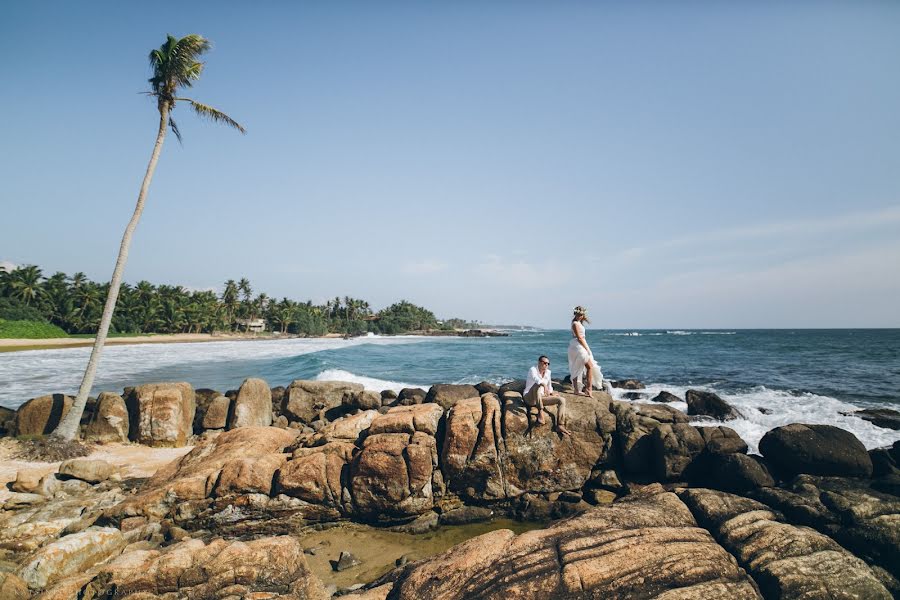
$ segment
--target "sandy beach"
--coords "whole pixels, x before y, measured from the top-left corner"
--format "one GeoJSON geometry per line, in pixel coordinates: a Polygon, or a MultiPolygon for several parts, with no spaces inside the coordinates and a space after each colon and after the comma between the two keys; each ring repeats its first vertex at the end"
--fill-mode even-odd
{"type": "MultiPolygon", "coordinates": [[[[268,334],[214,334],[200,333],[198,334],[156,334],[137,336],[108,338],[105,345],[118,345],[168,343],[186,343],[228,341],[245,341],[279,339],[297,337],[289,334],[282,335],[268,334]]],[[[0,352],[5,352],[44,349],[57,349],[75,347],[88,347],[93,345],[95,338],[50,338],[46,339],[0,339],[0,352]]],[[[341,337],[341,334],[326,334],[325,338],[341,337]]]]}

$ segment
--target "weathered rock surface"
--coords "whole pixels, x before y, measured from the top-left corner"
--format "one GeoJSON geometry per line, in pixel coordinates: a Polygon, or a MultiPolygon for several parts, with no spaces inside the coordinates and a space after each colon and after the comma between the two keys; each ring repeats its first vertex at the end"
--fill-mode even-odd
{"type": "Polygon", "coordinates": [[[654,471],[652,432],[663,423],[688,423],[687,415],[666,405],[636,404],[615,401],[610,404],[610,410],[616,416],[615,434],[624,472],[633,474],[650,473],[654,471]]]}
{"type": "Polygon", "coordinates": [[[117,528],[90,528],[84,531],[66,536],[40,549],[32,559],[16,573],[31,590],[39,591],[47,588],[48,584],[84,570],[121,552],[126,544],[126,539],[117,528]]]}
{"type": "Polygon", "coordinates": [[[537,598],[575,599],[579,598],[744,599],[761,599],[754,584],[731,555],[715,542],[708,532],[698,527],[687,507],[673,493],[649,493],[644,496],[610,505],[596,507],[581,515],[555,524],[546,529],[533,531],[517,536],[508,530],[499,530],[468,540],[433,558],[409,565],[394,575],[389,597],[399,600],[430,598],[438,600],[491,599],[518,600],[537,598]]]}
{"type": "Polygon", "coordinates": [[[64,461],[60,464],[58,471],[59,475],[84,481],[88,483],[95,484],[108,479],[112,476],[115,471],[114,467],[105,461],[101,460],[84,458],[77,458],[64,461]]]}
{"type": "Polygon", "coordinates": [[[251,426],[268,426],[272,424],[273,417],[272,410],[272,397],[270,388],[264,380],[256,378],[247,378],[240,387],[234,405],[229,424],[230,429],[251,426]]]}
{"type": "Polygon", "coordinates": [[[52,432],[71,407],[74,401],[72,397],[61,394],[54,394],[34,398],[21,405],[16,412],[15,425],[16,435],[44,435],[52,432]]]}
{"type": "Polygon", "coordinates": [[[0,406],[0,436],[9,435],[15,433],[15,425],[16,411],[4,406],[0,406]]]}
{"type": "Polygon", "coordinates": [[[193,422],[196,408],[193,388],[189,383],[168,383],[148,384],[135,387],[126,397],[126,404],[129,413],[130,429],[129,437],[134,441],[150,446],[171,447],[184,446],[193,432],[193,422]]]}
{"type": "Polygon", "coordinates": [[[499,394],[499,386],[490,382],[486,381],[482,381],[474,386],[480,395],[487,393],[499,394]]]}
{"type": "Polygon", "coordinates": [[[685,399],[688,406],[688,415],[702,415],[709,416],[718,420],[728,420],[740,417],[740,413],[715,393],[691,389],[686,392],[685,399]]]}
{"type": "Polygon", "coordinates": [[[364,390],[360,392],[344,398],[343,403],[352,409],[367,410],[378,410],[382,405],[382,397],[381,393],[369,390],[364,390]]]}
{"type": "Polygon", "coordinates": [[[98,397],[95,411],[91,415],[90,420],[84,429],[84,437],[85,441],[109,442],[116,442],[123,443],[128,441],[129,425],[129,415],[123,398],[117,394],[109,392],[102,392],[98,397]]]}
{"type": "Polygon", "coordinates": [[[770,430],[764,435],[759,444],[760,451],[769,463],[782,475],[788,477],[801,473],[853,477],[869,477],[872,473],[872,462],[865,447],[852,433],[830,425],[791,424],[770,430]]]}
{"type": "Polygon", "coordinates": [[[243,427],[222,433],[212,440],[195,448],[186,455],[162,468],[134,495],[113,509],[110,516],[120,519],[131,516],[145,516],[156,518],[176,517],[176,521],[191,517],[178,511],[191,500],[202,500],[210,495],[225,465],[231,461],[266,457],[273,454],[280,454],[283,449],[292,443],[297,433],[293,430],[287,430],[270,427],[243,427]]]}
{"type": "Polygon", "coordinates": [[[230,598],[250,598],[276,600],[323,600],[327,598],[322,582],[311,573],[298,540],[287,536],[277,536],[245,542],[216,539],[207,544],[199,540],[187,540],[161,550],[135,550],[124,554],[107,564],[96,567],[86,574],[64,582],[40,596],[41,600],[69,598],[130,598],[134,600],[156,598],[166,599],[207,600],[230,598]]]}
{"type": "Polygon", "coordinates": [[[636,390],[645,389],[645,385],[637,379],[625,379],[621,380],[611,381],[611,386],[614,388],[630,390],[636,390]]]}
{"type": "Polygon", "coordinates": [[[845,550],[832,539],[811,529],[784,523],[779,515],[765,505],[753,500],[718,491],[691,488],[680,494],[701,525],[712,531],[718,541],[738,559],[739,564],[751,574],[766,598],[795,599],[854,599],[859,598],[889,600],[891,595],[865,563],[845,550]]]}
{"type": "Polygon", "coordinates": [[[31,597],[31,593],[26,584],[18,577],[12,573],[8,573],[0,572],[0,598],[7,600],[27,600],[31,597]]]}
{"type": "Polygon", "coordinates": [[[231,404],[232,400],[223,395],[219,395],[210,401],[206,409],[202,422],[202,429],[205,430],[226,428],[231,404]]]}
{"type": "MultiPolygon", "coordinates": [[[[193,430],[195,434],[201,434],[205,428],[203,426],[204,419],[211,403],[217,398],[224,395],[215,390],[207,388],[199,388],[195,390],[195,415],[193,425],[193,430]]],[[[224,425],[216,428],[217,429],[224,428],[224,425]]]]}
{"type": "Polygon", "coordinates": [[[441,406],[444,410],[448,410],[461,400],[476,398],[480,398],[481,394],[474,386],[468,385],[442,384],[435,384],[429,390],[424,401],[426,403],[435,403],[441,406]]]}
{"type": "Polygon", "coordinates": [[[652,432],[654,463],[656,476],[663,481],[677,480],[685,475],[695,460],[705,449],[706,443],[697,428],[685,423],[661,424],[652,432]]]}
{"type": "Polygon", "coordinates": [[[857,411],[854,414],[859,417],[874,424],[879,427],[896,430],[900,430],[900,411],[883,408],[869,408],[857,411]]]}
{"type": "Polygon", "coordinates": [[[278,472],[276,485],[278,492],[315,504],[334,509],[339,512],[334,515],[349,514],[353,511],[349,495],[349,465],[357,449],[351,441],[334,441],[311,448],[299,448],[294,450],[292,459],[283,465],[278,472]]]}
{"type": "Polygon", "coordinates": [[[420,388],[402,388],[396,398],[396,405],[407,405],[420,404],[424,402],[427,392],[420,388]]]}
{"type": "Polygon", "coordinates": [[[661,391],[654,397],[652,399],[653,402],[660,402],[664,403],[677,402],[682,402],[682,399],[675,395],[667,391],[661,391]]]}
{"type": "Polygon", "coordinates": [[[697,480],[718,490],[737,493],[744,493],[757,488],[775,485],[774,479],[763,464],[755,458],[741,453],[724,454],[720,453],[707,453],[701,462],[702,472],[698,474],[697,480]]]}
{"type": "Polygon", "coordinates": [[[749,494],[782,513],[791,522],[810,526],[830,537],[855,554],[871,564],[879,565],[900,580],[900,498],[871,489],[867,481],[856,479],[802,475],[796,478],[785,488],[768,487],[755,490],[749,494]]]}
{"type": "Polygon", "coordinates": [[[697,428],[706,443],[705,449],[708,453],[719,454],[731,454],[736,453],[745,454],[748,450],[748,445],[733,429],[723,426],[703,426],[697,428]]]}
{"type": "Polygon", "coordinates": [[[234,494],[245,494],[254,493],[270,495],[272,491],[272,485],[276,471],[284,465],[287,460],[287,454],[274,453],[262,456],[235,458],[224,463],[211,494],[219,497],[234,494]]]}
{"type": "Polygon", "coordinates": [[[294,380],[285,391],[283,401],[283,411],[289,418],[309,424],[317,420],[328,418],[329,411],[341,407],[345,400],[350,400],[354,395],[363,391],[363,386],[359,384],[330,381],[316,381],[294,380]]]}

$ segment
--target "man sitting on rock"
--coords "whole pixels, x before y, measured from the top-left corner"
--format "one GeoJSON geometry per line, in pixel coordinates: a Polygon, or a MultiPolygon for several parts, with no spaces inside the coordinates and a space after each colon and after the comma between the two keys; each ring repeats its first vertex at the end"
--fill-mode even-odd
{"type": "Polygon", "coordinates": [[[540,355],[537,366],[532,366],[527,375],[523,399],[526,407],[538,407],[537,424],[544,424],[544,406],[558,405],[555,430],[562,435],[566,436],[571,434],[562,424],[566,419],[565,399],[553,391],[551,379],[550,362],[548,356],[540,355]]]}

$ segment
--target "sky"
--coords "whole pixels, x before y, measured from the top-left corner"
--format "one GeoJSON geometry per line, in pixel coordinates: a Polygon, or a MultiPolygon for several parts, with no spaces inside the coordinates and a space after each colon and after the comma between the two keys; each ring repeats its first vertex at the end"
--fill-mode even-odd
{"type": "Polygon", "coordinates": [[[125,279],[220,289],[225,280],[248,277],[257,292],[319,302],[339,295],[364,298],[378,309],[403,298],[428,307],[440,317],[565,328],[576,304],[587,306],[596,328],[899,327],[900,312],[900,2],[357,2],[175,3],[10,1],[0,5],[0,112],[0,261],[108,280],[156,135],[158,112],[147,96],[148,53],[170,34],[200,33],[213,42],[204,73],[189,95],[225,111],[246,127],[247,135],[197,119],[184,105],[174,111],[185,143],[168,136],[130,253],[125,279]]]}

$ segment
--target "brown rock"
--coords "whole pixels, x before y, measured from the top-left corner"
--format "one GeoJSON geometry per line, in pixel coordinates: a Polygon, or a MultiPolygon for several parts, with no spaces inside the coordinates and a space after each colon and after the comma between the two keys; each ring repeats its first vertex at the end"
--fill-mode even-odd
{"type": "Polygon", "coordinates": [[[27,600],[31,597],[31,593],[25,583],[18,577],[12,573],[8,573],[0,572],[0,598],[7,600],[27,600]]]}
{"type": "Polygon", "coordinates": [[[369,435],[381,433],[407,433],[411,434],[417,431],[432,435],[437,432],[438,424],[443,414],[443,409],[437,404],[429,403],[406,406],[391,407],[384,415],[378,415],[371,423],[369,430],[369,435]]]}
{"type": "Polygon", "coordinates": [[[15,429],[17,435],[45,435],[53,432],[61,420],[71,407],[74,400],[72,397],[61,394],[54,394],[34,398],[21,405],[16,412],[15,429]]]}
{"type": "Polygon", "coordinates": [[[264,380],[255,378],[249,378],[244,381],[240,387],[235,401],[229,424],[230,429],[251,426],[268,426],[272,424],[272,397],[270,388],[264,380]]]}
{"type": "Polygon", "coordinates": [[[363,386],[358,384],[328,381],[316,381],[294,380],[285,391],[283,411],[289,418],[309,424],[316,420],[325,418],[328,411],[340,407],[343,403],[345,398],[349,398],[363,391],[363,386]]]}
{"type": "Polygon", "coordinates": [[[501,425],[502,415],[499,402],[495,394],[486,394],[482,397],[459,401],[447,414],[447,426],[442,451],[442,468],[450,489],[470,499],[497,500],[506,498],[510,494],[501,462],[506,458],[505,442],[502,436],[501,425]]]}
{"type": "Polygon", "coordinates": [[[631,474],[652,473],[654,468],[652,432],[663,423],[688,423],[688,417],[683,413],[664,404],[634,404],[616,401],[610,404],[610,408],[616,419],[615,433],[621,453],[623,471],[631,474]]]}
{"type": "Polygon", "coordinates": [[[705,443],[705,450],[710,453],[719,454],[730,454],[735,453],[746,454],[748,450],[748,446],[744,440],[731,428],[723,426],[719,426],[707,427],[705,426],[697,428],[705,443]]]}
{"type": "Polygon", "coordinates": [[[50,583],[82,571],[121,552],[127,543],[120,530],[112,528],[90,528],[84,531],[66,536],[40,549],[17,573],[30,589],[36,591],[45,589],[50,583]]]}
{"type": "Polygon", "coordinates": [[[110,478],[114,472],[114,467],[105,461],[96,459],[80,458],[63,461],[58,468],[59,475],[81,480],[89,483],[94,484],[104,481],[110,478]]]}
{"type": "Polygon", "coordinates": [[[109,512],[111,517],[121,519],[133,516],[146,516],[158,519],[171,516],[181,503],[192,500],[203,499],[210,495],[225,464],[236,459],[247,459],[279,454],[294,441],[297,431],[269,427],[244,427],[222,433],[210,441],[197,447],[181,458],[159,469],[139,491],[109,512]]]}
{"type": "Polygon", "coordinates": [[[15,481],[11,483],[10,488],[12,491],[22,493],[39,493],[40,480],[45,476],[45,470],[37,469],[22,469],[17,472],[15,481]]]}
{"type": "Polygon", "coordinates": [[[209,407],[213,400],[222,395],[221,392],[207,388],[200,388],[195,390],[195,416],[193,424],[193,429],[195,434],[203,433],[203,422],[209,407]]]}
{"type": "Polygon", "coordinates": [[[396,404],[406,406],[416,404],[420,404],[424,402],[427,392],[420,388],[402,388],[397,397],[396,404]]]}
{"type": "Polygon", "coordinates": [[[736,562],[706,531],[698,527],[687,507],[671,493],[656,493],[625,502],[592,508],[583,514],[516,537],[510,530],[499,530],[468,540],[439,555],[405,568],[394,580],[390,598],[405,600],[428,598],[444,600],[485,599],[523,600],[534,598],[651,598],[760,600],[755,586],[736,562]]]}
{"type": "Polygon", "coordinates": [[[236,458],[228,461],[223,464],[218,480],[212,493],[217,497],[243,493],[257,493],[269,495],[272,490],[272,483],[276,472],[287,460],[287,454],[274,453],[261,456],[246,458],[236,458]]]}
{"type": "Polygon", "coordinates": [[[300,448],[294,451],[292,459],[283,465],[277,475],[277,491],[312,503],[340,509],[345,511],[352,508],[345,505],[345,477],[344,472],[346,467],[352,459],[356,448],[352,443],[344,441],[336,441],[312,448],[300,448]]]}
{"type": "Polygon", "coordinates": [[[712,531],[723,546],[736,556],[741,566],[750,572],[766,597],[790,599],[825,598],[860,598],[888,600],[892,597],[867,565],[829,538],[808,528],[798,527],[783,522],[767,506],[756,501],[722,492],[702,489],[691,489],[683,492],[681,496],[703,525],[712,531]]]}
{"type": "Polygon", "coordinates": [[[429,390],[424,401],[426,403],[434,403],[438,404],[445,410],[449,409],[461,400],[476,398],[480,398],[481,394],[474,386],[468,385],[444,384],[435,384],[429,390]]]}
{"type": "Polygon", "coordinates": [[[227,425],[228,414],[230,409],[231,401],[228,397],[220,395],[212,400],[208,405],[202,423],[202,429],[206,430],[213,429],[224,429],[227,425]]]}
{"type": "Polygon", "coordinates": [[[361,392],[345,397],[343,402],[349,409],[370,410],[376,410],[382,406],[382,395],[377,392],[369,390],[363,390],[361,392]]]}
{"type": "Polygon", "coordinates": [[[195,409],[195,401],[193,389],[189,383],[162,383],[141,385],[133,389],[126,399],[131,427],[129,437],[134,441],[151,446],[172,447],[184,446],[188,437],[192,435],[195,409]]]}
{"type": "Polygon", "coordinates": [[[660,480],[667,481],[680,479],[688,470],[691,465],[704,449],[706,444],[703,438],[695,427],[685,423],[670,424],[666,423],[658,426],[652,432],[655,473],[660,480]]]}
{"type": "Polygon", "coordinates": [[[109,442],[116,442],[123,443],[128,441],[129,423],[129,417],[125,403],[120,395],[109,392],[102,392],[98,398],[96,408],[84,430],[84,437],[86,441],[109,442]]]}

